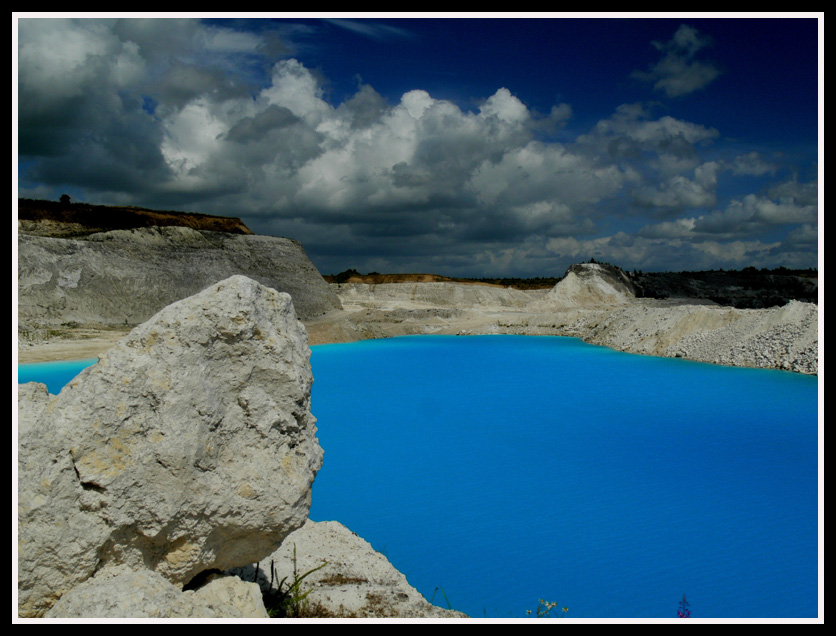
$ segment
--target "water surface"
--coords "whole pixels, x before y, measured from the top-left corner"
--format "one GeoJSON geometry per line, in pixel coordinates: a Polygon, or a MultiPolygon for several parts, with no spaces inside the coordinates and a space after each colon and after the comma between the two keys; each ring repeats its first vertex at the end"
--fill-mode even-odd
{"type": "MultiPolygon", "coordinates": [[[[314,484],[312,520],[338,520],[382,551],[421,593],[438,605],[450,605],[474,617],[524,617],[542,598],[569,607],[569,618],[672,618],[684,593],[696,618],[816,617],[818,592],[817,515],[817,378],[784,372],[737,368],[620,353],[570,338],[518,336],[421,336],[312,347],[313,387],[312,406],[326,460],[314,484]]],[[[91,361],[19,367],[19,381],[46,381],[53,394],[91,361]]]]}
{"type": "Polygon", "coordinates": [[[695,617],[815,617],[817,612],[817,378],[783,372],[736,368],[620,353],[569,338],[516,336],[453,337],[422,336],[313,347],[313,408],[326,458],[314,485],[312,520],[339,520],[383,552],[427,598],[477,617],[522,617],[542,598],[569,607],[568,617],[675,617],[678,601],[686,594],[695,617]]]}
{"type": "Polygon", "coordinates": [[[18,365],[18,383],[22,384],[34,381],[46,384],[49,393],[57,395],[61,389],[85,368],[96,363],[98,358],[82,360],[22,364],[18,365]]]}

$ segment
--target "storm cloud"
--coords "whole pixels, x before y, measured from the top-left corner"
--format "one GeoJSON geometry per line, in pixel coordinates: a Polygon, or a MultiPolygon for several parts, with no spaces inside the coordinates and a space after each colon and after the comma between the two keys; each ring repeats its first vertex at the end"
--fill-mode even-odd
{"type": "MultiPolygon", "coordinates": [[[[776,159],[750,148],[716,151],[725,134],[714,126],[678,118],[655,102],[615,104],[612,114],[585,131],[568,133],[574,107],[561,101],[541,115],[504,85],[466,105],[438,98],[419,86],[386,100],[373,86],[358,79],[355,92],[336,104],[329,99],[327,78],[292,54],[300,48],[285,33],[209,25],[196,20],[24,18],[18,21],[18,106],[19,196],[56,199],[64,191],[91,203],[143,205],[239,216],[256,231],[298,238],[321,270],[329,274],[350,267],[391,271],[433,270],[452,275],[555,275],[574,260],[592,256],[643,269],[676,267],[687,257],[706,266],[797,264],[809,262],[809,238],[816,235],[817,207],[815,182],[797,182],[776,159]],[[722,202],[717,191],[724,182],[754,176],[775,176],[774,187],[722,202]],[[781,241],[796,241],[784,262],[775,262],[781,241]]],[[[699,57],[710,47],[710,38],[684,24],[668,42],[654,42],[660,60],[636,76],[674,98],[705,88],[721,73],[716,65],[699,57]]],[[[336,25],[381,40],[407,36],[404,30],[344,21],[336,25]]]]}

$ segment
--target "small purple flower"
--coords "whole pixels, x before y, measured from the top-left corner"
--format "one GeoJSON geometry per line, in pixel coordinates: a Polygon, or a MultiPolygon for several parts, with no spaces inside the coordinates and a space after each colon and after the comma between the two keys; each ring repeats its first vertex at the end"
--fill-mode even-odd
{"type": "Polygon", "coordinates": [[[689,604],[686,599],[685,595],[683,593],[683,598],[679,605],[677,612],[678,618],[687,618],[691,616],[691,612],[689,608],[689,604]]]}

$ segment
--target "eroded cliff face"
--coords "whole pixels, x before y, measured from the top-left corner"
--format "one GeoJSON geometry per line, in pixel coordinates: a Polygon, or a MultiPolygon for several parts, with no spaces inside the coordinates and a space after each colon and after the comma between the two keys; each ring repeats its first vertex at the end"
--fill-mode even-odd
{"type": "Polygon", "coordinates": [[[75,239],[57,238],[20,234],[18,238],[18,319],[22,327],[70,324],[136,325],[146,320],[167,305],[196,293],[214,283],[236,274],[245,275],[265,285],[290,294],[299,318],[309,319],[341,307],[338,298],[307,257],[301,245],[293,240],[266,236],[204,231],[185,227],[151,227],[103,232],[75,239]]]}

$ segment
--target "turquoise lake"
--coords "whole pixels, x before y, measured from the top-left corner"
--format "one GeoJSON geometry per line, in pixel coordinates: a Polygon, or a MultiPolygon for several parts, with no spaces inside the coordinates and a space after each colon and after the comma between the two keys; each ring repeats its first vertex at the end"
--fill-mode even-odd
{"type": "MultiPolygon", "coordinates": [[[[727,367],[621,353],[570,338],[518,336],[417,336],[312,347],[312,408],[326,460],[314,483],[312,520],[338,520],[382,552],[426,598],[476,617],[518,618],[536,610],[539,599],[556,602],[572,618],[673,618],[684,593],[694,618],[816,618],[818,611],[818,378],[784,372],[727,367]]],[[[20,365],[19,381],[44,380],[47,365],[20,365]]]]}

